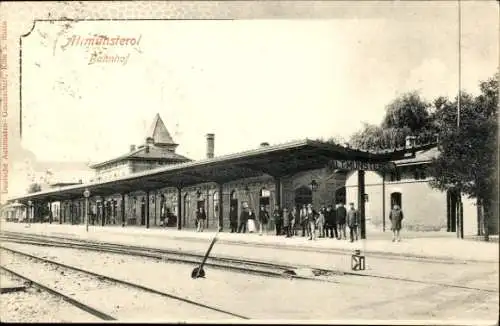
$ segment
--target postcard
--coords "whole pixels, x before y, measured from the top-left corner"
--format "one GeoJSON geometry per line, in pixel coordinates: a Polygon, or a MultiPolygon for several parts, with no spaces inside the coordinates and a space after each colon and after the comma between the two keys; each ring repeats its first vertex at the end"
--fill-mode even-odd
{"type": "Polygon", "coordinates": [[[496,1],[338,1],[152,1],[4,2],[0,4],[1,149],[0,154],[0,320],[8,322],[126,322],[258,324],[277,323],[308,324],[498,324],[499,287],[498,248],[498,157],[499,7],[496,1]]]}

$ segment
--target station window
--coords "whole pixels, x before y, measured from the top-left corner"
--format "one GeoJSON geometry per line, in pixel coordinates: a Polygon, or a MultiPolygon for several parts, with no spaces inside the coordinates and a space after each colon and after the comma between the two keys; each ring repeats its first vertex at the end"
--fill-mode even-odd
{"type": "Polygon", "coordinates": [[[390,173],[390,181],[400,181],[401,179],[400,170],[398,169],[395,170],[390,173]]]}
{"type": "Polygon", "coordinates": [[[217,218],[219,214],[219,194],[218,192],[214,192],[213,195],[213,203],[214,215],[213,213],[214,218],[217,218]]]}
{"type": "Polygon", "coordinates": [[[427,175],[426,173],[426,169],[421,167],[414,169],[414,176],[415,180],[422,180],[426,179],[427,175]]]}
{"type": "Polygon", "coordinates": [[[270,198],[271,192],[267,189],[265,187],[261,189],[259,199],[259,205],[262,206],[262,205],[267,206],[270,204],[270,198]]]}

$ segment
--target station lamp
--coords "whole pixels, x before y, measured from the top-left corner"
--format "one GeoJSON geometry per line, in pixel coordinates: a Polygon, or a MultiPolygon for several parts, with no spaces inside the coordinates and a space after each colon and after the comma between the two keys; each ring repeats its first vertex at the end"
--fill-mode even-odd
{"type": "Polygon", "coordinates": [[[32,202],[30,199],[28,202],[28,209],[27,214],[28,224],[30,227],[30,223],[32,216],[31,216],[32,214],[32,202]]]}
{"type": "Polygon", "coordinates": [[[83,194],[85,198],[85,214],[86,226],[86,230],[88,233],[89,217],[89,204],[88,199],[90,196],[90,191],[86,188],[83,193],[83,194]]]}

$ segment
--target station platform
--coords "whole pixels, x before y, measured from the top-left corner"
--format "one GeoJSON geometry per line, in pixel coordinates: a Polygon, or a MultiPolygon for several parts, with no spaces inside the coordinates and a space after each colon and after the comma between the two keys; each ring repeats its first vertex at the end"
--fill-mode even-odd
{"type": "MultiPolygon", "coordinates": [[[[426,259],[489,262],[499,262],[499,248],[496,242],[469,241],[461,239],[457,239],[455,233],[439,232],[401,232],[401,242],[392,242],[392,235],[390,231],[384,232],[367,230],[367,239],[353,242],[328,238],[318,238],[314,240],[309,240],[305,237],[297,236],[289,238],[274,235],[270,232],[261,236],[257,233],[239,233],[219,232],[218,237],[218,243],[228,245],[241,245],[247,247],[260,247],[299,251],[323,253],[334,252],[344,252],[349,255],[356,250],[361,250],[365,255],[374,254],[382,256],[394,256],[421,259],[426,259]]],[[[206,247],[214,236],[216,232],[212,230],[197,232],[193,230],[179,230],[171,228],[149,228],[133,226],[90,226],[87,233],[84,225],[44,224],[2,223],[0,227],[1,231],[21,232],[59,236],[70,236],[83,239],[111,242],[120,242],[155,247],[167,242],[180,243],[196,243],[201,248],[206,247]]]]}

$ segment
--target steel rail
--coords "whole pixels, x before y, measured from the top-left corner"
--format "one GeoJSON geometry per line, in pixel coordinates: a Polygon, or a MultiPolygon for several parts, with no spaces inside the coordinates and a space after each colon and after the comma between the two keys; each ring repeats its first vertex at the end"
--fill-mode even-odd
{"type": "MultiPolygon", "coordinates": [[[[89,247],[85,244],[68,244],[53,242],[47,242],[43,240],[28,240],[28,241],[20,239],[8,239],[0,237],[4,241],[25,244],[37,245],[75,249],[122,254],[131,256],[142,257],[165,260],[167,261],[186,264],[199,264],[199,261],[191,259],[167,257],[163,255],[144,252],[132,249],[122,248],[116,248],[104,246],[94,247],[89,247]]],[[[284,275],[280,272],[258,269],[253,269],[246,267],[226,265],[210,262],[205,265],[219,269],[235,271],[248,274],[254,274],[262,276],[282,278],[284,275]]],[[[301,279],[308,279],[304,277],[294,275],[290,276],[301,279]]]]}
{"type": "MultiPolygon", "coordinates": [[[[23,233],[15,233],[15,237],[20,236],[27,238],[37,239],[59,239],[76,243],[81,244],[83,243],[93,245],[104,245],[122,248],[124,247],[137,250],[155,252],[165,254],[170,254],[182,256],[189,256],[195,258],[203,258],[204,255],[190,252],[182,252],[173,250],[153,248],[132,245],[124,244],[118,244],[93,240],[87,240],[64,237],[56,236],[32,235],[34,234],[27,235],[23,233]]],[[[296,267],[288,265],[265,262],[248,260],[249,259],[243,259],[224,257],[219,257],[215,255],[211,255],[208,259],[214,260],[231,262],[232,263],[239,263],[247,265],[266,266],[273,268],[292,269],[296,267]]]]}
{"type": "Polygon", "coordinates": [[[86,304],[82,302],[72,298],[62,293],[36,281],[11,269],[4,266],[0,266],[0,270],[1,269],[17,277],[29,282],[39,288],[57,297],[61,298],[65,301],[78,308],[90,314],[103,320],[112,321],[117,319],[86,304]]]}
{"type": "Polygon", "coordinates": [[[242,319],[251,319],[248,317],[234,313],[215,307],[189,299],[151,288],[146,286],[123,280],[112,277],[74,266],[72,266],[62,263],[34,255],[2,246],[0,246],[0,249],[9,251],[10,252],[40,261],[46,263],[69,269],[75,271],[83,273],[102,279],[142,290],[146,292],[152,293],[172,299],[173,299],[214,311],[242,319]]]}
{"type": "MultiPolygon", "coordinates": [[[[24,237],[23,235],[24,240],[17,237],[6,237],[0,234],[0,238],[10,242],[25,243],[30,242],[35,245],[44,245],[105,252],[152,258],[187,264],[199,264],[199,260],[203,255],[166,250],[134,246],[105,243],[98,244],[98,243],[73,239],[70,239],[71,243],[56,241],[42,237],[24,237]],[[193,259],[182,258],[187,255],[193,259]]],[[[296,267],[271,263],[229,258],[210,257],[210,262],[205,265],[219,269],[228,270],[249,274],[254,274],[267,277],[288,278],[334,283],[339,282],[329,279],[323,279],[298,275],[293,271],[296,267]],[[261,267],[256,269],[240,265],[247,265],[261,267]],[[234,266],[236,264],[241,266],[234,266]]]]}
{"type": "MultiPolygon", "coordinates": [[[[210,259],[225,261],[233,261],[249,265],[253,264],[283,269],[285,271],[300,268],[310,268],[321,274],[332,275],[341,275],[374,278],[395,281],[415,283],[438,286],[448,288],[456,288],[470,290],[497,293],[498,289],[489,289],[465,286],[464,285],[425,281],[406,278],[368,273],[364,272],[360,273],[345,271],[338,271],[319,268],[312,268],[308,266],[294,266],[240,259],[213,256],[210,259]]],[[[43,238],[55,238],[78,242],[86,249],[87,244],[104,246],[108,245],[120,248],[127,254],[128,250],[132,249],[142,251],[134,255],[139,255],[159,259],[163,258],[153,255],[149,256],[146,252],[152,252],[180,255],[188,255],[199,258],[204,255],[192,253],[187,253],[164,249],[152,248],[129,245],[116,244],[78,239],[67,238],[55,236],[33,235],[29,235],[38,239],[43,238]]],[[[295,275],[279,274],[279,275],[294,278],[335,283],[340,283],[335,281],[295,275]]],[[[212,265],[213,267],[225,269],[232,268],[237,270],[237,267],[232,267],[212,265]]],[[[248,269],[240,268],[243,271],[248,271],[248,269]]],[[[24,232],[18,235],[25,236],[24,232]]],[[[277,274],[270,276],[278,276],[277,274]]],[[[0,233],[0,238],[3,236],[0,233]]]]}

